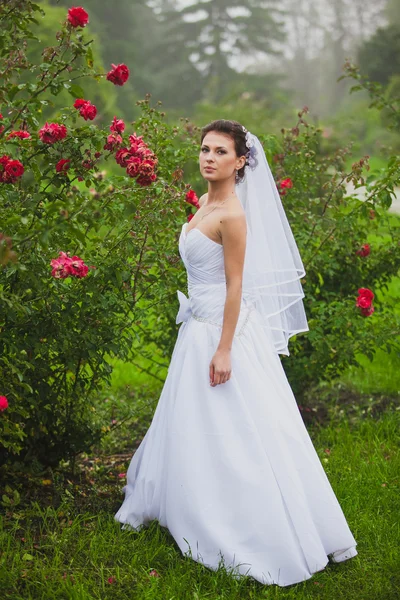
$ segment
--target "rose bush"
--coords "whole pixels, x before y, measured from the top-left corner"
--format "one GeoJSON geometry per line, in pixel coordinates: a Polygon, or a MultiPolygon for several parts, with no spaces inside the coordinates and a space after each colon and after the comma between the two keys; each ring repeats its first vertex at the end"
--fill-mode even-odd
{"type": "MultiPolygon", "coordinates": [[[[302,281],[305,293],[305,303],[310,329],[308,333],[293,337],[290,344],[290,356],[282,359],[293,389],[299,399],[306,390],[320,381],[332,379],[352,365],[357,365],[356,354],[363,354],[372,359],[377,349],[399,352],[399,320],[395,312],[396,300],[382,302],[382,294],[391,278],[398,274],[400,265],[400,243],[391,222],[399,218],[387,212],[400,179],[400,157],[395,155],[389,159],[387,168],[375,173],[369,173],[368,157],[364,157],[352,165],[351,171],[346,171],[345,163],[351,147],[339,148],[330,156],[320,152],[322,131],[306,122],[307,106],[298,115],[298,121],[292,128],[282,129],[282,140],[264,136],[265,144],[286,212],[298,244],[307,274],[302,281]],[[355,188],[366,185],[366,197],[362,202],[354,195],[348,195],[346,182],[352,182],[355,188]],[[382,223],[390,233],[379,239],[380,228],[382,223]],[[374,238],[374,242],[367,243],[369,234],[374,238]]],[[[355,76],[356,70],[347,66],[347,76],[355,76]]],[[[386,106],[383,100],[380,107],[386,106]]]]}
{"type": "MultiPolygon", "coordinates": [[[[110,126],[102,128],[91,121],[95,114],[92,102],[75,87],[60,85],[66,71],[69,78],[84,82],[100,75],[93,65],[90,42],[85,41],[81,30],[91,17],[76,9],[68,11],[61,29],[55,32],[51,57],[43,62],[30,64],[23,49],[32,18],[40,10],[34,3],[19,0],[0,7],[0,18],[3,41],[0,69],[3,74],[0,90],[1,123],[0,146],[0,213],[0,396],[8,399],[8,408],[3,404],[0,423],[0,461],[35,461],[53,465],[86,449],[101,435],[103,423],[97,419],[94,399],[100,388],[110,381],[112,357],[129,357],[137,328],[145,326],[149,313],[147,306],[162,298],[163,303],[176,303],[176,295],[170,286],[182,276],[176,254],[176,232],[163,226],[166,221],[185,219],[184,200],[188,187],[183,180],[172,176],[193,154],[195,148],[184,127],[167,126],[161,111],[151,107],[149,98],[137,103],[142,114],[133,125],[126,126],[116,114],[110,126]],[[71,92],[70,103],[51,120],[40,122],[41,107],[50,94],[56,96],[63,88],[71,92]],[[116,150],[126,148],[125,167],[117,177],[105,176],[104,169],[117,161],[116,150]],[[21,83],[21,69],[30,71],[29,82],[21,83]],[[29,131],[30,136],[8,135],[18,131],[29,131]],[[113,144],[108,141],[110,129],[113,137],[113,144]]],[[[119,64],[111,75],[101,74],[110,86],[124,84],[129,72],[119,64]]]]}
{"type": "MultiPolygon", "coordinates": [[[[292,337],[289,345],[290,357],[281,357],[286,373],[298,400],[319,382],[337,377],[351,365],[358,365],[356,355],[363,354],[372,359],[377,349],[399,352],[400,324],[395,312],[396,300],[382,302],[382,294],[391,278],[398,274],[400,265],[400,244],[391,220],[400,219],[388,213],[394,188],[400,181],[400,161],[398,155],[390,158],[387,169],[369,174],[368,157],[362,158],[347,172],[344,165],[351,147],[339,148],[331,155],[319,152],[322,142],[322,130],[306,122],[307,107],[298,113],[298,122],[291,128],[282,129],[282,139],[255,131],[262,142],[275,177],[285,210],[297,241],[307,274],[302,281],[305,294],[304,302],[310,328],[309,332],[292,337]],[[364,202],[355,195],[348,195],[346,185],[350,180],[356,188],[366,183],[367,195],[364,202]],[[385,225],[385,237],[379,238],[380,226],[385,225]],[[369,235],[378,239],[367,243],[369,235]]],[[[154,325],[142,333],[150,348],[155,345],[166,349],[165,369],[176,338],[174,329],[170,338],[154,325]]],[[[186,193],[185,202],[196,210],[199,206],[197,193],[193,188],[186,193]]],[[[199,194],[205,191],[204,183],[194,171],[190,179],[199,194]]],[[[150,359],[151,351],[146,353],[141,347],[140,353],[150,359]]],[[[188,220],[193,216],[189,211],[188,220]]]]}
{"type": "MultiPolygon", "coordinates": [[[[0,460],[35,461],[53,465],[88,448],[101,434],[102,424],[96,417],[95,395],[110,381],[113,357],[131,359],[133,350],[151,361],[153,373],[167,366],[176,337],[177,288],[184,286],[185,274],[177,249],[179,227],[199,206],[197,194],[205,192],[197,167],[199,128],[182,119],[180,126],[167,125],[159,108],[151,107],[149,97],[137,104],[142,114],[129,126],[116,114],[107,128],[94,123],[93,96],[63,80],[66,73],[72,79],[104,78],[111,87],[124,85],[130,74],[127,65],[113,65],[109,73],[95,73],[91,46],[81,34],[91,15],[68,11],[60,31],[54,31],[54,44],[42,63],[29,63],[23,45],[38,6],[27,0],[11,0],[9,9],[0,8],[1,29],[4,40],[0,68],[4,76],[0,86],[0,192],[1,214],[0,239],[0,393],[3,400],[0,422],[0,460]],[[50,94],[56,97],[63,89],[72,94],[69,104],[50,119],[39,121],[42,104],[50,94]],[[110,163],[121,168],[120,174],[111,177],[104,171],[110,163]],[[21,82],[21,71],[30,70],[30,81],[21,82]],[[81,120],[78,115],[84,106],[88,108],[81,120]],[[29,136],[9,133],[27,131],[29,136]]],[[[339,149],[330,157],[320,155],[321,131],[307,124],[304,109],[294,127],[282,130],[282,140],[256,131],[264,145],[307,271],[303,282],[310,332],[291,339],[289,357],[283,357],[285,369],[297,396],[319,380],[333,377],[355,362],[357,352],[372,357],[376,348],[393,348],[399,329],[392,306],[381,302],[380,291],[399,269],[399,244],[396,238],[368,241],[369,232],[378,232],[380,222],[387,220],[393,189],[399,180],[399,159],[393,156],[384,172],[366,176],[367,158],[354,164],[350,174],[343,170],[347,149],[339,149]],[[367,185],[367,197],[364,203],[346,193],[345,181],[367,185]]]]}

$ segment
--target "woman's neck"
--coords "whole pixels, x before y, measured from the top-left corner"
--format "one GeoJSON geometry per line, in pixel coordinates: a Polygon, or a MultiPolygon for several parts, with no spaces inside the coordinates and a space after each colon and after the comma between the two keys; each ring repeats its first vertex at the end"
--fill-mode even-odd
{"type": "Polygon", "coordinates": [[[230,181],[224,181],[220,182],[208,182],[208,189],[207,200],[206,204],[216,204],[221,203],[225,201],[231,197],[235,197],[235,188],[234,184],[230,181]]]}

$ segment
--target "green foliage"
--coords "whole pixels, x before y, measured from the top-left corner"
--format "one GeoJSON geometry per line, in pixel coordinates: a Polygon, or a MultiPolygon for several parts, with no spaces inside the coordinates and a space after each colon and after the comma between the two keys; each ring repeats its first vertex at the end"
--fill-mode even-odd
{"type": "Polygon", "coordinates": [[[284,207],[299,246],[306,272],[304,280],[305,302],[310,330],[307,334],[291,338],[291,357],[283,360],[294,391],[300,396],[313,381],[329,380],[337,376],[349,365],[357,365],[355,354],[360,353],[372,358],[377,348],[400,351],[395,337],[400,331],[399,320],[395,320],[390,302],[381,302],[379,293],[398,272],[400,264],[400,249],[398,243],[398,219],[391,224],[387,210],[390,206],[395,187],[399,181],[399,157],[392,157],[386,170],[366,176],[364,170],[369,169],[367,156],[353,164],[350,172],[345,171],[345,160],[348,149],[339,149],[332,155],[321,155],[321,130],[306,123],[301,110],[298,123],[292,129],[284,129],[281,152],[276,157],[276,178],[290,177],[295,184],[283,198],[284,207]],[[362,316],[355,304],[359,288],[370,288],[375,294],[375,313],[369,317],[362,316]],[[377,239],[370,243],[371,251],[368,256],[361,256],[356,253],[368,241],[368,234],[379,230],[380,222],[387,223],[390,234],[387,239],[377,239]],[[356,188],[366,185],[366,195],[363,201],[347,192],[346,185],[350,181],[356,188]]]}
{"type": "Polygon", "coordinates": [[[193,154],[193,145],[184,128],[166,126],[162,112],[151,107],[148,98],[138,104],[141,116],[134,124],[135,129],[124,133],[126,145],[129,133],[142,133],[148,146],[159,158],[157,180],[149,188],[122,174],[106,178],[97,165],[99,160],[114,161],[114,152],[103,152],[108,131],[82,119],[72,105],[76,96],[81,96],[80,89],[62,81],[66,70],[71,79],[80,78],[86,99],[85,81],[96,75],[90,43],[79,30],[63,24],[49,60],[39,65],[29,64],[20,43],[27,37],[26,25],[39,9],[30,2],[15,2],[12,13],[2,9],[0,16],[4,40],[2,58],[5,75],[0,91],[4,130],[0,137],[0,153],[21,161],[25,168],[25,174],[13,183],[0,183],[0,195],[2,222],[0,288],[0,368],[1,394],[8,398],[9,405],[0,422],[1,460],[26,460],[52,464],[86,449],[99,438],[102,426],[93,419],[92,396],[111,379],[111,357],[127,358],[135,335],[135,324],[146,326],[147,322],[139,305],[142,297],[154,305],[155,299],[168,297],[171,283],[177,275],[175,235],[164,223],[185,215],[179,206],[186,188],[176,170],[193,154]],[[62,111],[59,121],[67,126],[67,137],[53,144],[44,144],[38,135],[41,103],[51,94],[57,96],[64,88],[69,92],[69,106],[62,111]],[[50,262],[60,251],[79,256],[90,268],[86,277],[58,279],[51,276],[50,262]],[[27,139],[6,139],[10,130],[27,127],[32,136],[27,139]],[[18,83],[22,67],[37,73],[36,82],[18,83]],[[57,173],[55,166],[61,158],[71,160],[68,173],[57,173]]]}
{"type": "MultiPolygon", "coordinates": [[[[203,184],[195,164],[198,128],[183,118],[178,126],[165,124],[165,114],[150,105],[149,97],[137,103],[139,116],[124,133],[124,145],[130,132],[139,134],[158,158],[156,182],[144,187],[122,173],[113,175],[99,170],[99,159],[115,173],[114,152],[102,150],[109,131],[82,119],[72,104],[82,93],[87,100],[86,83],[99,79],[90,40],[86,42],[86,32],[62,24],[52,49],[38,65],[27,59],[32,21],[41,9],[27,0],[15,2],[9,11],[1,4],[2,35],[0,105],[3,114],[0,153],[21,161],[26,172],[13,183],[0,183],[1,222],[0,255],[0,395],[8,396],[9,408],[2,412],[0,422],[1,460],[31,460],[53,465],[88,448],[102,435],[101,421],[93,414],[93,397],[110,382],[114,360],[131,360],[138,352],[151,364],[150,373],[164,370],[176,339],[176,289],[183,285],[184,273],[177,250],[177,234],[170,224],[186,218],[182,209],[187,179],[200,192],[203,184]],[[59,114],[58,122],[67,126],[67,137],[53,144],[44,144],[37,133],[43,124],[42,105],[67,90],[67,105],[59,114]],[[62,251],[79,256],[90,268],[86,277],[52,278],[50,263],[62,251]],[[6,138],[12,129],[28,128],[30,139],[6,138]],[[55,167],[61,158],[71,160],[68,173],[58,173],[55,167]],[[34,76],[24,79],[27,70],[34,76]]],[[[370,232],[379,232],[379,222],[388,221],[387,210],[399,179],[399,158],[390,158],[386,169],[364,176],[367,159],[362,159],[345,173],[346,148],[328,156],[321,152],[321,131],[305,122],[303,110],[293,128],[282,131],[282,139],[266,133],[263,120],[252,129],[260,135],[277,180],[289,176],[295,184],[283,197],[286,212],[293,228],[307,272],[304,282],[310,333],[291,339],[291,356],[283,360],[297,395],[319,380],[330,379],[355,362],[356,353],[372,357],[377,348],[395,349],[399,326],[389,302],[381,302],[379,292],[399,270],[399,250],[395,230],[388,239],[373,242],[369,257],[356,255],[370,232]],[[366,319],[354,305],[359,287],[368,287],[375,292],[375,313],[366,319]],[[346,182],[367,186],[364,203],[346,192],[346,182]]],[[[350,72],[371,94],[375,108],[388,110],[389,118],[398,119],[397,109],[374,85],[364,83],[353,66],[350,72]]]]}
{"type": "Polygon", "coordinates": [[[358,59],[361,71],[367,74],[370,79],[384,85],[388,84],[391,77],[396,75],[400,75],[400,23],[378,28],[372,37],[363,43],[358,52],[358,59]]]}

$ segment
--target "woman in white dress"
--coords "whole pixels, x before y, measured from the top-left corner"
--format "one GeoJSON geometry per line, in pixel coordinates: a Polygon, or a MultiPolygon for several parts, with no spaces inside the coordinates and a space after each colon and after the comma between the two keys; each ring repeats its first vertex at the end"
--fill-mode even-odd
{"type": "Polygon", "coordinates": [[[356,543],[305,426],[278,354],[288,354],[288,341],[293,334],[309,331],[302,301],[304,295],[300,281],[305,272],[262,147],[258,139],[235,121],[217,120],[203,128],[199,160],[200,172],[208,184],[208,191],[200,200],[200,207],[190,222],[182,226],[178,249],[188,274],[188,297],[178,290],[180,306],[176,321],[181,324],[165,382],[150,427],[130,463],[124,501],[114,518],[128,528],[140,529],[154,519],[169,530],[183,553],[213,570],[224,567],[235,577],[250,576],[266,585],[286,586],[306,580],[331,562],[341,562],[357,555],[356,543]]]}

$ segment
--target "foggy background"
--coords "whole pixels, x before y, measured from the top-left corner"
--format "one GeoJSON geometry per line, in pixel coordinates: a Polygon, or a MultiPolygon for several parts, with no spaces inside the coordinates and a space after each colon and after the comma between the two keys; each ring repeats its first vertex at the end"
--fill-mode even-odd
{"type": "MultiPolygon", "coordinates": [[[[358,65],[365,76],[382,84],[387,95],[398,94],[400,89],[400,0],[198,0],[117,0],[113,2],[102,0],[83,0],[82,5],[91,17],[83,35],[93,38],[104,69],[108,71],[111,63],[126,63],[132,71],[128,83],[108,99],[111,113],[117,111],[125,118],[133,120],[138,112],[135,102],[151,92],[153,102],[160,100],[169,118],[189,117],[200,125],[215,118],[232,118],[246,122],[246,127],[276,133],[283,126],[291,126],[294,117],[301,106],[308,105],[313,123],[325,126],[325,137],[335,139],[345,134],[354,141],[356,150],[375,154],[384,144],[393,144],[394,138],[380,128],[379,118],[368,107],[368,98],[365,91],[349,95],[349,88],[356,83],[348,78],[338,82],[346,58],[358,65]]],[[[40,2],[48,15],[42,25],[52,31],[51,10],[59,24],[65,17],[65,8],[71,5],[70,0],[47,0],[40,2]]]]}

